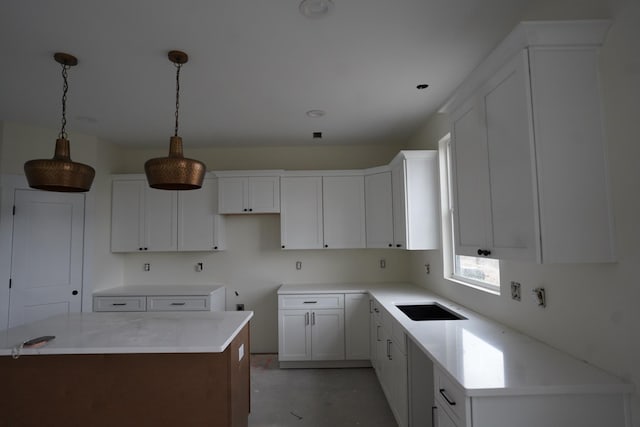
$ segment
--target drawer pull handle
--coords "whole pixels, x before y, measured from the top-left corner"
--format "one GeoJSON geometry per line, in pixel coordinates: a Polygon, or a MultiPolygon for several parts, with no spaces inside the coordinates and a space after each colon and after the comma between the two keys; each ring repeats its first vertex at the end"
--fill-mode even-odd
{"type": "Polygon", "coordinates": [[[315,304],[318,302],[316,301],[305,301],[302,303],[307,304],[315,304]]]}
{"type": "Polygon", "coordinates": [[[112,303],[112,306],[125,306],[128,304],[126,303],[112,303]]]}
{"type": "Polygon", "coordinates": [[[185,302],[173,302],[169,305],[174,306],[184,306],[185,304],[185,302]]]}
{"type": "Polygon", "coordinates": [[[439,392],[449,405],[454,406],[456,405],[456,402],[454,400],[450,399],[448,395],[446,394],[446,390],[442,388],[438,390],[440,391],[439,392]]]}

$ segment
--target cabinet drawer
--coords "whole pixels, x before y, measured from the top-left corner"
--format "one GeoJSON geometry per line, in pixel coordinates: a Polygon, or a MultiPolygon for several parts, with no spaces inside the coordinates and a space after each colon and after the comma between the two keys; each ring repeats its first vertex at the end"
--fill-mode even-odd
{"type": "Polygon", "coordinates": [[[199,296],[185,297],[173,296],[169,297],[151,296],[147,298],[147,311],[210,311],[209,297],[205,296],[199,296]]]}
{"type": "Polygon", "coordinates": [[[328,308],[344,308],[344,294],[306,294],[304,295],[279,295],[279,309],[305,309],[328,308]]]}
{"type": "Polygon", "coordinates": [[[146,311],[146,297],[142,296],[136,296],[126,297],[94,297],[93,304],[93,311],[98,312],[102,311],[104,312],[127,311],[146,311]]]}
{"type": "Polygon", "coordinates": [[[467,400],[463,388],[439,370],[437,367],[434,371],[434,393],[438,402],[437,406],[442,408],[451,415],[457,425],[466,425],[466,420],[467,400]]]}

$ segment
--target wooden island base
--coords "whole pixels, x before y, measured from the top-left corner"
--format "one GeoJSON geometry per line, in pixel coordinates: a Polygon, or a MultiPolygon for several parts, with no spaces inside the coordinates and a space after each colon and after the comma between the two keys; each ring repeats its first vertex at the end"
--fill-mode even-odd
{"type": "Polygon", "coordinates": [[[0,427],[35,426],[94,426],[98,427],[133,426],[170,426],[247,427],[250,407],[250,381],[249,324],[245,326],[223,353],[187,353],[31,355],[13,359],[9,356],[0,357],[0,376],[2,383],[0,394],[0,427]]]}

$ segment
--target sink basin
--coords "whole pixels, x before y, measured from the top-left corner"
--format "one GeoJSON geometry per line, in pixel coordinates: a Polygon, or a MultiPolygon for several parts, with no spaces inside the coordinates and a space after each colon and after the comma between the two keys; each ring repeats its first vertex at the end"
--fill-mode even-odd
{"type": "Polygon", "coordinates": [[[465,320],[466,318],[436,303],[431,303],[427,304],[403,305],[395,305],[400,310],[412,320],[417,321],[451,320],[465,320]]]}

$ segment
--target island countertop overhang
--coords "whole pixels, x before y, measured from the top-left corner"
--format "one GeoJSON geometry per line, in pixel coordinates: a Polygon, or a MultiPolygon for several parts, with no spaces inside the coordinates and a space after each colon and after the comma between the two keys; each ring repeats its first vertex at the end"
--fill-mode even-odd
{"type": "Polygon", "coordinates": [[[45,335],[52,335],[57,337],[42,347],[30,349],[24,348],[20,349],[20,355],[91,354],[173,353],[222,353],[254,315],[250,310],[237,312],[132,312],[110,313],[75,313],[58,315],[36,322],[0,331],[0,356],[8,356],[26,340],[45,335]]]}

